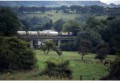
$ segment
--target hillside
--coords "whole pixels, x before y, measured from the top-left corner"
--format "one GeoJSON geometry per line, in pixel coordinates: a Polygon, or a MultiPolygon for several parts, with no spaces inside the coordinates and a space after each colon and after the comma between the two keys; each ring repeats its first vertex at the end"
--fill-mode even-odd
{"type": "Polygon", "coordinates": [[[0,6],[12,6],[10,7],[19,6],[40,6],[53,7],[58,7],[64,5],[68,6],[75,5],[86,6],[95,5],[104,6],[104,7],[108,6],[108,5],[99,1],[0,1],[0,6]]]}

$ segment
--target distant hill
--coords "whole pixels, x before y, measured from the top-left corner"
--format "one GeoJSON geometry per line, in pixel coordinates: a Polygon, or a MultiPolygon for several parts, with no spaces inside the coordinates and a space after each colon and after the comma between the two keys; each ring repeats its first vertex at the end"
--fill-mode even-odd
{"type": "Polygon", "coordinates": [[[104,7],[109,6],[105,3],[103,3],[99,1],[0,1],[0,6],[8,6],[12,7],[17,6],[30,6],[28,7],[33,6],[40,6],[53,7],[58,7],[64,5],[69,6],[74,5],[87,6],[95,5],[104,6],[104,7]]]}

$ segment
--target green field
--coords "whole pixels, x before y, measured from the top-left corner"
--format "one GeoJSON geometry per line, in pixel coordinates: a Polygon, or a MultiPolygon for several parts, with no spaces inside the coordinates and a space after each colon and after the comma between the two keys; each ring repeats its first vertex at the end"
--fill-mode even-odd
{"type": "Polygon", "coordinates": [[[52,12],[48,11],[44,13],[30,13],[26,15],[29,17],[39,17],[37,18],[41,17],[45,17],[46,16],[53,20],[53,22],[57,21],[57,20],[62,18],[64,20],[74,20],[75,18],[80,16],[80,14],[74,14],[76,13],[72,14],[68,14],[61,12],[55,13],[57,12],[51,11],[52,12]]]}
{"type": "MultiPolygon", "coordinates": [[[[94,59],[95,55],[93,54],[89,54],[85,56],[85,61],[81,61],[80,57],[81,59],[81,56],[76,52],[70,52],[64,51],[62,56],[59,56],[54,52],[53,51],[51,52],[47,55],[43,54],[41,51],[37,50],[33,51],[36,53],[37,60],[37,64],[39,68],[39,70],[37,69],[35,69],[31,71],[16,72],[10,73],[9,72],[5,73],[1,73],[0,75],[0,79],[10,79],[25,80],[31,79],[34,80],[32,79],[43,80],[49,80],[58,79],[54,77],[49,78],[51,77],[45,76],[34,76],[38,73],[36,72],[42,71],[45,67],[46,66],[45,61],[49,60],[60,59],[68,59],[70,60],[70,64],[69,68],[70,67],[72,71],[73,72],[72,77],[74,80],[79,80],[80,78],[80,76],[82,76],[84,80],[90,80],[94,78],[97,80],[104,76],[108,74],[108,66],[106,66],[102,64],[97,60],[94,59]]],[[[115,56],[111,55],[110,54],[107,58],[107,59],[112,60],[114,60],[115,56]]]]}

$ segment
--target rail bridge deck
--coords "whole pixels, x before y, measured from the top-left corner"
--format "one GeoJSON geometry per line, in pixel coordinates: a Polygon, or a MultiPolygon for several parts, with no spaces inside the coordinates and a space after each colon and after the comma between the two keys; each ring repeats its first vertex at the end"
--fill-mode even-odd
{"type": "Polygon", "coordinates": [[[34,35],[19,35],[19,37],[23,39],[31,41],[30,42],[30,47],[33,48],[34,48],[33,40],[34,41],[35,40],[39,41],[47,39],[57,40],[58,42],[58,47],[60,47],[62,39],[63,40],[75,40],[76,38],[76,36],[48,36],[34,35]]]}
{"type": "Polygon", "coordinates": [[[75,40],[76,38],[76,36],[40,36],[28,35],[21,36],[23,35],[19,36],[24,39],[30,40],[34,40],[39,39],[39,40],[43,39],[47,39],[60,40],[75,40]]]}

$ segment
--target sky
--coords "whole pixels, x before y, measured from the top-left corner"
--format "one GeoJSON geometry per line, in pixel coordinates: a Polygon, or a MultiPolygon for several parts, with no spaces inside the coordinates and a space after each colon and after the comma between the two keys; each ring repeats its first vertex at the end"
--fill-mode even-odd
{"type": "Polygon", "coordinates": [[[102,2],[109,4],[111,3],[120,4],[120,0],[99,0],[102,2]]]}
{"type": "Polygon", "coordinates": [[[116,4],[120,4],[120,0],[0,0],[1,1],[100,1],[108,4],[112,3],[116,4]]]}

